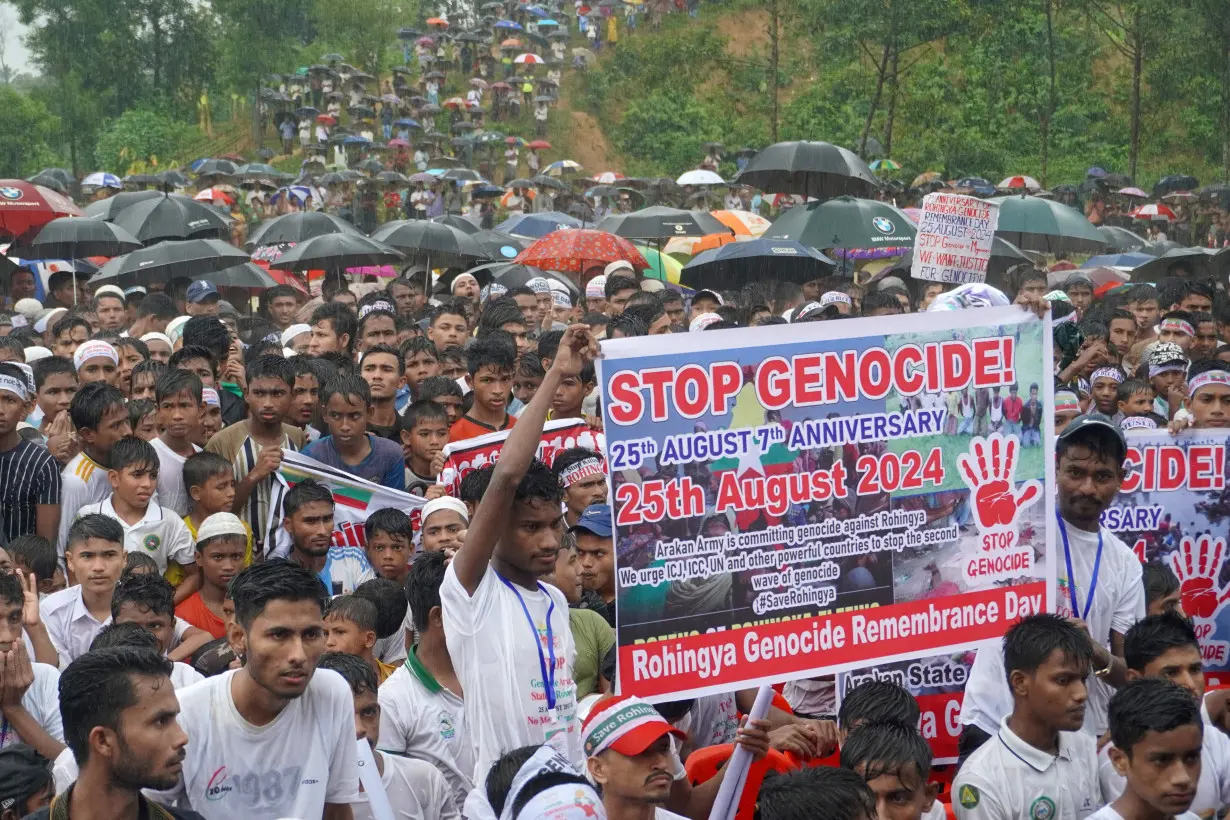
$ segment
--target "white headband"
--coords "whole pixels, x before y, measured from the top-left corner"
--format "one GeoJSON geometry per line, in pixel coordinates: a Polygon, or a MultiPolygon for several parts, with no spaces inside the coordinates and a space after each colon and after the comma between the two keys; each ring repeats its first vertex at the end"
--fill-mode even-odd
{"type": "Polygon", "coordinates": [[[393,306],[387,302],[381,301],[377,301],[364,306],[359,310],[358,319],[361,320],[370,314],[378,311],[396,314],[393,306]]]}
{"type": "Polygon", "coordinates": [[[604,474],[601,462],[596,458],[587,458],[568,466],[559,476],[559,480],[565,488],[569,487],[578,482],[587,478],[604,474]]]}
{"type": "Polygon", "coordinates": [[[1178,371],[1185,372],[1187,368],[1187,362],[1176,361],[1176,362],[1154,365],[1150,365],[1148,369],[1148,376],[1150,379],[1164,373],[1178,371]]]}
{"type": "Polygon", "coordinates": [[[554,307],[568,308],[572,308],[572,303],[568,293],[552,290],[552,296],[554,307]]]}
{"type": "Polygon", "coordinates": [[[281,342],[283,347],[290,347],[290,342],[296,337],[305,333],[311,333],[311,327],[306,324],[293,324],[281,333],[281,342]]]}
{"type": "Polygon", "coordinates": [[[119,359],[116,349],[109,343],[97,340],[90,340],[85,342],[76,349],[73,360],[75,369],[80,370],[84,362],[92,358],[104,357],[109,359],[118,367],[119,359]]]}
{"type": "Polygon", "coordinates": [[[25,380],[0,373],[0,391],[7,391],[16,394],[23,402],[28,400],[29,396],[29,392],[28,385],[25,380]]]}
{"type": "Polygon", "coordinates": [[[695,332],[704,330],[708,326],[720,321],[722,317],[713,313],[705,313],[697,316],[692,319],[689,326],[689,332],[695,332]]]}
{"type": "Polygon", "coordinates": [[[220,397],[216,389],[207,387],[202,387],[202,403],[205,404],[220,407],[220,397]]]}
{"type": "Polygon", "coordinates": [[[1230,386],[1230,372],[1223,370],[1209,370],[1191,378],[1188,384],[1188,391],[1190,396],[1194,396],[1199,389],[1213,385],[1230,386]]]}
{"type": "Polygon", "coordinates": [[[829,291],[822,295],[820,301],[820,306],[825,307],[832,304],[836,304],[840,303],[852,306],[852,301],[849,295],[845,293],[837,291],[829,291]]]}
{"type": "Polygon", "coordinates": [[[600,299],[605,298],[605,286],[607,279],[606,274],[600,274],[589,281],[586,286],[585,295],[588,298],[595,298],[600,299]]]}
{"type": "Polygon", "coordinates": [[[1121,420],[1120,425],[1121,430],[1125,431],[1140,430],[1152,430],[1157,429],[1157,424],[1155,420],[1147,416],[1136,416],[1132,417],[1126,417],[1121,420]]]}
{"type": "Polygon", "coordinates": [[[152,341],[159,341],[164,343],[169,347],[173,347],[173,343],[169,336],[163,333],[155,332],[151,332],[140,337],[140,341],[144,342],[147,344],[152,341]]]}
{"type": "Polygon", "coordinates": [[[436,512],[443,510],[450,510],[459,514],[464,522],[469,523],[469,513],[465,503],[456,498],[445,495],[427,502],[422,509],[421,526],[425,525],[429,517],[436,512]]]}
{"type": "Polygon", "coordinates": [[[1094,370],[1090,377],[1091,383],[1100,378],[1106,378],[1111,379],[1117,384],[1122,383],[1125,377],[1122,371],[1116,367],[1102,367],[1094,370]]]}

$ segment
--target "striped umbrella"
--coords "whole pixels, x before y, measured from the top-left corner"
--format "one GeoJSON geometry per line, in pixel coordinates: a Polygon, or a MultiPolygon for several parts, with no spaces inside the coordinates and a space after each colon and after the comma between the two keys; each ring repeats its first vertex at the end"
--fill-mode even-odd
{"type": "Polygon", "coordinates": [[[85,177],[81,183],[83,187],[106,188],[110,188],[119,190],[123,190],[123,183],[118,176],[105,172],[95,172],[85,177]]]}

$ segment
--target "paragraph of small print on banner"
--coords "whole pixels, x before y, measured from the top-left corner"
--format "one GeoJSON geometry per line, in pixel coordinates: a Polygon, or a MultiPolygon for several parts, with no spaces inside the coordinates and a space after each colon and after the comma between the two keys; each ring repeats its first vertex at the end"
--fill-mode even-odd
{"type": "Polygon", "coordinates": [[[999,205],[994,202],[956,194],[935,193],[925,196],[917,231],[910,274],[912,278],[961,284],[985,281],[999,214],[999,205]]]}
{"type": "MultiPolygon", "coordinates": [[[[1227,488],[1227,446],[1230,430],[1191,430],[1176,437],[1164,432],[1129,432],[1124,484],[1114,504],[1103,513],[1102,525],[1116,533],[1144,562],[1158,562],[1170,568],[1180,580],[1180,603],[1185,614],[1194,621],[1210,683],[1230,684],[1230,557],[1226,539],[1230,521],[1230,492],[1227,488]]],[[[1060,601],[1067,595],[1062,570],[1058,581],[1060,601]]]]}
{"type": "Polygon", "coordinates": [[[1054,576],[1047,484],[1052,467],[1038,430],[1022,430],[1024,400],[1051,402],[1050,335],[1047,323],[1015,307],[897,316],[888,335],[883,321],[863,319],[604,342],[599,368],[616,534],[618,691],[654,699],[675,699],[767,682],[774,683],[965,650],[1001,635],[1017,618],[1049,609],[1054,576]],[[985,409],[966,420],[959,409],[965,403],[985,409]]]}

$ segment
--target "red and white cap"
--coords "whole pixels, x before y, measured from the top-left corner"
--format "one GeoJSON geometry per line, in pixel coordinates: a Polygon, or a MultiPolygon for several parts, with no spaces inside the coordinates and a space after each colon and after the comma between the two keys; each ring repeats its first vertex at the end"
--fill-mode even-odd
{"type": "Polygon", "coordinates": [[[665,735],[673,735],[683,740],[687,735],[674,727],[661,716],[654,707],[642,699],[631,696],[620,696],[601,701],[594,705],[582,727],[583,750],[588,758],[610,749],[629,757],[639,755],[665,735]]]}

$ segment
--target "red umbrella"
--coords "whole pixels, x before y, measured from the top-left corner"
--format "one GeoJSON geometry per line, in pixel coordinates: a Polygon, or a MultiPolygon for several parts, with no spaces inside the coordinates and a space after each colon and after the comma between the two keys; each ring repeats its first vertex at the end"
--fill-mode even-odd
{"type": "Polygon", "coordinates": [[[565,229],[550,233],[537,240],[518,255],[513,262],[547,270],[580,274],[593,263],[607,263],[624,259],[638,269],[648,269],[650,265],[632,243],[622,237],[603,231],[588,229],[565,229]]]}
{"type": "Polygon", "coordinates": [[[40,228],[54,219],[66,216],[79,216],[83,214],[70,199],[45,187],[14,179],[0,179],[0,235],[8,234],[17,237],[33,229],[40,228]]]}
{"type": "Polygon", "coordinates": [[[270,262],[266,260],[258,260],[254,259],[253,264],[257,265],[267,272],[279,285],[289,285],[297,289],[302,292],[307,293],[303,285],[292,272],[269,268],[270,262]]]}
{"type": "Polygon", "coordinates": [[[537,150],[548,150],[552,148],[552,145],[548,142],[544,140],[534,140],[527,144],[529,148],[537,150]]]}
{"type": "Polygon", "coordinates": [[[1150,203],[1139,207],[1128,213],[1129,217],[1136,219],[1152,219],[1156,218],[1172,220],[1178,219],[1173,210],[1164,204],[1156,203],[1150,203]]]}

